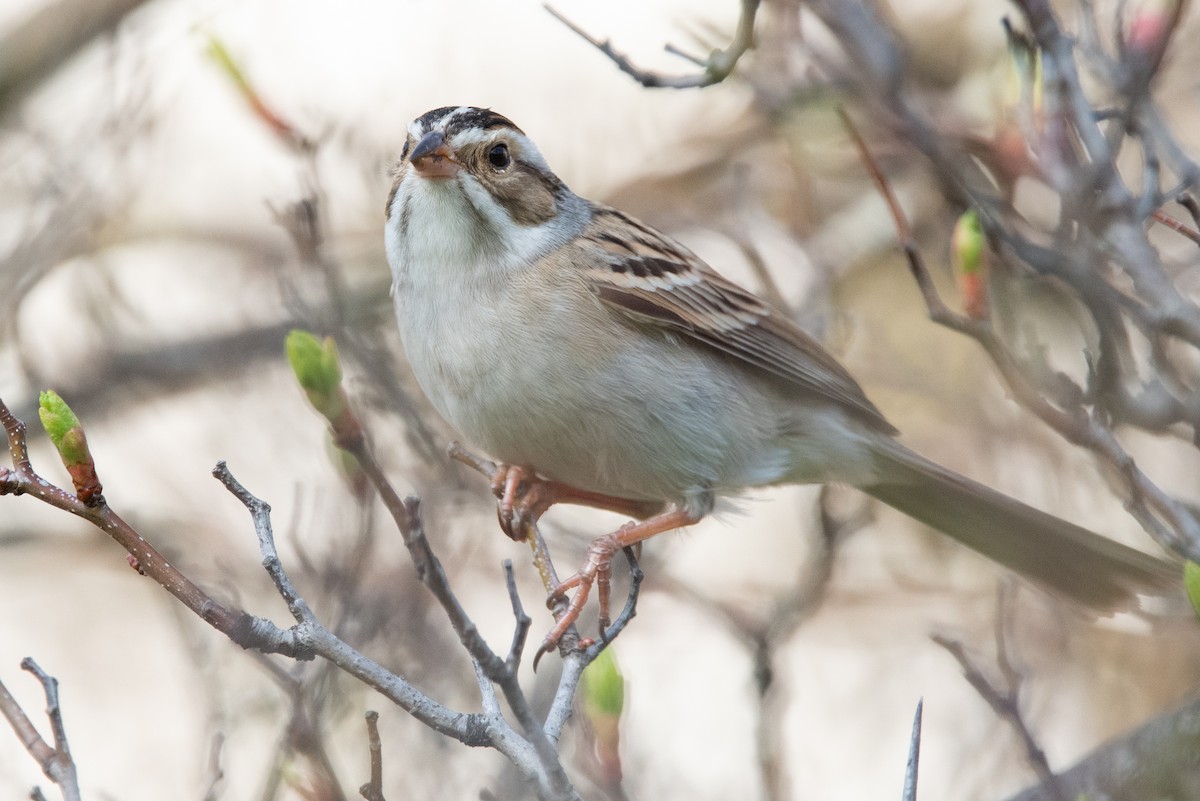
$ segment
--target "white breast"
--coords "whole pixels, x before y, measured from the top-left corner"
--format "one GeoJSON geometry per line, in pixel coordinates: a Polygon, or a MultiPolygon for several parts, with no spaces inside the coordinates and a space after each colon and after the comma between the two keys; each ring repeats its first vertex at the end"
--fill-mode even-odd
{"type": "Polygon", "coordinates": [[[464,172],[458,178],[434,182],[408,175],[396,191],[384,237],[393,274],[393,291],[400,332],[413,372],[436,409],[469,440],[486,448],[496,445],[490,434],[507,427],[501,417],[508,412],[506,399],[526,390],[534,376],[521,369],[536,362],[528,350],[547,347],[552,332],[538,328],[542,320],[523,320],[514,313],[515,276],[571,235],[587,221],[576,214],[562,214],[540,227],[515,225],[472,178],[464,172]]]}

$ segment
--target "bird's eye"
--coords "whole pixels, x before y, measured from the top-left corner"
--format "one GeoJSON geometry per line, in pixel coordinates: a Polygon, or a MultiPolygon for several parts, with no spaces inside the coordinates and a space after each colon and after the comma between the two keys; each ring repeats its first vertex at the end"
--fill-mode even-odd
{"type": "Polygon", "coordinates": [[[488,152],[487,158],[490,165],[499,172],[507,168],[511,162],[508,146],[503,143],[494,145],[488,152]]]}
{"type": "Polygon", "coordinates": [[[411,137],[405,141],[403,146],[402,151],[400,155],[400,160],[403,161],[407,156],[411,148],[411,137]]]}

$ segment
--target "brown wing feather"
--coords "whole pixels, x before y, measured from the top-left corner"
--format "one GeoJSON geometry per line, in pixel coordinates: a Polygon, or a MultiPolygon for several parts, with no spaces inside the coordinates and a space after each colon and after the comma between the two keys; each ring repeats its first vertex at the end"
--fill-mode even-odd
{"type": "Polygon", "coordinates": [[[591,227],[584,235],[591,245],[614,256],[607,266],[590,268],[585,276],[598,299],[638,322],[657,325],[680,333],[795,385],[800,389],[831,400],[888,434],[895,431],[846,370],[825,349],[788,318],[767,305],[756,296],[710,269],[697,257],[663,235],[614,209],[597,205],[591,227]],[[611,234],[614,227],[621,230],[621,236],[611,234]]]}

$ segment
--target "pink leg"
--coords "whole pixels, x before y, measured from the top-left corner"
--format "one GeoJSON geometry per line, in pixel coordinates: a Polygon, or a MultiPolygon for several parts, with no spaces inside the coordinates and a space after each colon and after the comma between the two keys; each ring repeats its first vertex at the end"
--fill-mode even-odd
{"type": "Polygon", "coordinates": [[[610,511],[642,519],[661,511],[663,503],[626,499],[578,489],[562,483],[541,478],[530,468],[514,465],[499,464],[491,480],[492,491],[498,499],[498,516],[501,528],[512,539],[519,541],[525,540],[525,527],[536,523],[551,506],[560,503],[583,505],[610,511]]]}
{"type": "Polygon", "coordinates": [[[609,603],[612,560],[616,553],[624,548],[644,541],[656,535],[698,522],[703,515],[692,513],[682,508],[673,508],[642,521],[629,523],[612,533],[597,538],[589,546],[585,563],[576,573],[560,582],[551,592],[551,598],[563,596],[570,590],[578,588],[567,610],[546,637],[539,651],[539,656],[555,646],[570,626],[576,621],[585,605],[593,583],[597,586],[600,609],[600,626],[602,634],[609,624],[609,603]]]}

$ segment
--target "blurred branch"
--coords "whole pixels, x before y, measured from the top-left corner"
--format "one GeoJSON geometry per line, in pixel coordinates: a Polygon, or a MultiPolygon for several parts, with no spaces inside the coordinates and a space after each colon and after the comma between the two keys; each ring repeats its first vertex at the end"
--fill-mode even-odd
{"type": "Polygon", "coordinates": [[[1072,799],[1108,797],[1116,799],[1195,798],[1200,787],[1200,765],[1194,757],[1200,750],[1200,699],[1157,717],[1133,731],[1121,735],[1095,749],[1073,766],[1057,775],[1055,787],[1042,783],[1014,795],[1007,801],[1057,801],[1063,794],[1072,799]]]}
{"type": "Polygon", "coordinates": [[[0,122],[4,121],[22,99],[34,90],[72,56],[97,37],[113,30],[130,13],[144,4],[147,0],[56,0],[49,5],[40,9],[0,40],[0,122]]]}
{"type": "Polygon", "coordinates": [[[1030,377],[1018,359],[1003,342],[987,317],[976,318],[954,312],[941,298],[913,238],[904,213],[887,180],[849,116],[842,110],[843,119],[859,151],[861,159],[887,204],[895,225],[901,248],[933,321],[976,340],[983,347],[1018,402],[1050,426],[1069,442],[1086,447],[1123,476],[1129,489],[1126,508],[1162,546],[1192,560],[1200,560],[1200,523],[1185,506],[1158,487],[1137,465],[1100,414],[1088,414],[1083,402],[1087,395],[1061,374],[1056,374],[1058,385],[1051,396],[1030,377]]]}
{"type": "Polygon", "coordinates": [[[268,801],[278,796],[280,783],[296,783],[293,766],[298,755],[312,771],[304,778],[313,797],[333,801],[346,801],[346,796],[342,790],[326,742],[322,700],[316,682],[306,682],[299,677],[281,669],[264,654],[253,650],[253,655],[286,694],[290,703],[290,713],[281,738],[273,752],[272,762],[261,798],[268,801]]]}
{"type": "MultiPolygon", "coordinates": [[[[54,742],[53,747],[44,740],[6,687],[0,681],[0,713],[6,718],[24,747],[39,765],[46,777],[59,786],[65,801],[80,801],[81,797],[76,774],[76,766],[71,756],[59,703],[57,680],[42,670],[31,657],[21,661],[21,668],[35,675],[43,686],[47,706],[46,713],[51,725],[54,742]]],[[[42,797],[40,789],[34,788],[32,797],[42,797]]]]}
{"type": "Polygon", "coordinates": [[[1194,228],[1190,227],[1171,216],[1160,210],[1155,210],[1152,216],[1155,221],[1175,231],[1200,246],[1200,233],[1194,228]]]}
{"type": "Polygon", "coordinates": [[[764,620],[752,619],[738,605],[722,601],[662,571],[657,572],[656,583],[659,588],[715,617],[748,653],[752,663],[757,717],[755,731],[758,762],[764,798],[768,801],[780,801],[790,797],[788,762],[785,749],[787,704],[779,702],[788,689],[788,676],[779,676],[775,664],[776,658],[803,624],[817,614],[826,598],[838,549],[845,541],[869,521],[869,506],[863,506],[864,512],[841,520],[830,511],[831,486],[825,485],[820,488],[817,504],[817,536],[813,537],[814,552],[797,566],[797,572],[786,590],[778,596],[764,620]]]}
{"type": "MultiPolygon", "coordinates": [[[[94,188],[82,181],[74,181],[62,190],[63,194],[44,221],[19,239],[15,247],[5,255],[0,263],[0,277],[4,279],[5,291],[0,299],[0,336],[11,336],[16,326],[21,302],[52,268],[66,260],[84,254],[94,245],[96,235],[113,209],[101,201],[94,188]]],[[[0,59],[3,51],[0,43],[0,59]]]]}
{"type": "Polygon", "coordinates": [[[606,56],[621,70],[647,88],[701,88],[722,82],[731,74],[742,56],[754,45],[754,24],[760,0],[741,0],[741,9],[737,26],[732,42],[725,50],[713,50],[706,59],[690,55],[670,44],[665,45],[666,51],[686,59],[701,67],[703,71],[697,74],[678,76],[667,76],[639,68],[627,57],[615,49],[609,40],[599,40],[582,29],[548,4],[544,6],[551,15],[606,56]]]}
{"type": "Polygon", "coordinates": [[[1021,709],[1021,693],[1023,677],[1012,663],[1007,640],[1007,628],[1011,624],[1013,585],[1002,584],[998,596],[994,630],[996,653],[996,664],[1003,682],[1003,688],[990,680],[966,652],[966,648],[961,642],[940,634],[931,634],[931,639],[954,657],[970,684],[1001,720],[1007,722],[1018,736],[1025,750],[1026,758],[1042,786],[1046,788],[1053,801],[1071,801],[1071,796],[1060,786],[1044,752],[1024,718],[1021,709]]]}
{"type": "Polygon", "coordinates": [[[293,148],[300,159],[303,173],[304,195],[280,208],[271,207],[276,222],[285,230],[300,260],[300,266],[318,275],[325,293],[324,304],[306,303],[293,269],[280,272],[280,280],[285,301],[306,327],[313,327],[325,333],[333,333],[346,354],[362,367],[363,372],[386,397],[386,406],[393,413],[399,413],[405,423],[405,433],[410,444],[426,463],[436,465],[445,463],[436,437],[418,410],[418,405],[400,383],[392,361],[395,356],[379,345],[378,338],[371,333],[365,335],[361,321],[353,314],[353,310],[371,306],[369,301],[385,297],[375,285],[365,292],[353,293],[348,289],[343,265],[328,252],[325,213],[325,191],[318,164],[322,141],[297,132],[284,142],[300,141],[305,144],[293,148]]]}

